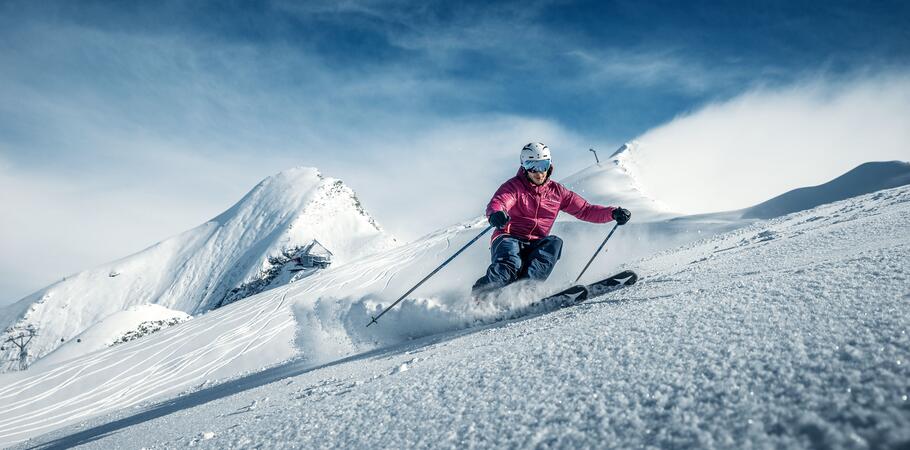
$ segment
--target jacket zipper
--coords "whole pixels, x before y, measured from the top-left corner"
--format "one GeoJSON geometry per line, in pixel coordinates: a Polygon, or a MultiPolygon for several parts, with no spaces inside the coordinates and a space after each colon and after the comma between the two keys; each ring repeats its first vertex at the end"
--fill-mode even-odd
{"type": "Polygon", "coordinates": [[[532,239],[533,233],[536,229],[538,225],[538,217],[541,200],[541,197],[538,192],[534,191],[537,197],[537,206],[535,212],[534,225],[528,235],[529,240],[532,239]]]}

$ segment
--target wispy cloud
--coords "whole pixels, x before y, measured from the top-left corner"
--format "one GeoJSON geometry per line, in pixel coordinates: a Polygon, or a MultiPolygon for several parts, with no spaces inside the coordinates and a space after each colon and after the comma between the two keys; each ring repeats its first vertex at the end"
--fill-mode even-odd
{"type": "Polygon", "coordinates": [[[639,138],[643,145],[641,157],[643,182],[652,194],[680,211],[703,212],[735,209],[750,206],[794,188],[823,183],[864,162],[873,161],[910,160],[910,129],[906,126],[910,113],[910,74],[899,73],[866,77],[849,81],[814,80],[780,89],[758,89],[724,102],[713,104],[649,131],[639,138]]]}
{"type": "Polygon", "coordinates": [[[735,78],[737,74],[728,71],[722,72],[711,71],[702,66],[701,62],[693,59],[688,59],[666,49],[659,52],[614,49],[606,52],[596,52],[580,49],[568,51],[567,55],[578,61],[583,67],[586,82],[599,84],[616,83],[646,87],[660,86],[665,89],[669,86],[690,94],[703,94],[712,89],[735,78]]]}

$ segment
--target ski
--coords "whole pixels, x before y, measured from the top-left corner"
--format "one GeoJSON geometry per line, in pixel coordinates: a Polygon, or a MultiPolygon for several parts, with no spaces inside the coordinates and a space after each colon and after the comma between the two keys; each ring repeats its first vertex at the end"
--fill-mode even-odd
{"type": "Polygon", "coordinates": [[[635,284],[638,280],[638,276],[634,271],[626,270],[594,283],[586,285],[576,285],[560,292],[544,298],[535,303],[548,306],[563,307],[571,306],[582,302],[588,299],[600,296],[622,287],[635,284]]]}
{"type": "Polygon", "coordinates": [[[597,297],[622,287],[633,285],[638,281],[638,276],[633,270],[625,270],[603,280],[590,284],[586,286],[589,298],[597,297]]]}
{"type": "Polygon", "coordinates": [[[576,285],[554,294],[531,303],[524,307],[514,311],[506,317],[500,318],[495,321],[514,319],[534,314],[541,314],[576,305],[588,300],[636,283],[639,277],[634,271],[626,270],[599,281],[586,285],[576,285]]]}

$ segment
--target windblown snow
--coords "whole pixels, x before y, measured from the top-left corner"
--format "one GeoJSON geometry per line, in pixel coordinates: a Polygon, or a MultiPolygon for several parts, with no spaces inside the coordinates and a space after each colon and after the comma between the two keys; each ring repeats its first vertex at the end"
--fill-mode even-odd
{"type": "MultiPolygon", "coordinates": [[[[324,177],[314,168],[294,168],[266,178],[235,205],[209,222],[120,260],[70,276],[27,297],[15,304],[0,310],[0,330],[13,326],[14,330],[34,326],[39,334],[30,345],[30,361],[41,358],[112,315],[140,305],[157,305],[167,309],[195,315],[313,273],[313,269],[295,272],[294,255],[316,240],[332,252],[335,264],[342,264],[397,245],[393,238],[386,234],[363,208],[353,191],[338,180],[324,177]]],[[[0,371],[17,366],[14,349],[2,353],[0,371]]],[[[66,353],[71,357],[98,349],[90,345],[69,345],[66,353]]]]}
{"type": "MultiPolygon", "coordinates": [[[[392,447],[855,447],[902,448],[910,445],[910,310],[910,187],[905,186],[848,199],[709,237],[627,264],[644,276],[638,285],[553,313],[496,323],[491,320],[571,281],[589,251],[570,247],[550,281],[535,289],[517,288],[484,305],[469,301],[466,292],[488,257],[486,247],[477,245],[369,329],[369,319],[484,227],[480,219],[442,230],[420,240],[341,265],[229,305],[136,341],[128,342],[31,373],[0,374],[0,444],[59,446],[175,448],[192,445],[209,448],[392,447]]],[[[591,279],[613,272],[631,248],[640,245],[623,226],[592,270],[591,279]]]]}
{"type": "Polygon", "coordinates": [[[614,152],[607,161],[596,164],[568,177],[561,182],[573,188],[588,201],[599,204],[620,205],[634,212],[636,222],[653,221],[680,215],[672,212],[668,207],[647,193],[646,189],[639,180],[641,171],[636,160],[636,154],[639,144],[633,141],[624,145],[614,152]]]}

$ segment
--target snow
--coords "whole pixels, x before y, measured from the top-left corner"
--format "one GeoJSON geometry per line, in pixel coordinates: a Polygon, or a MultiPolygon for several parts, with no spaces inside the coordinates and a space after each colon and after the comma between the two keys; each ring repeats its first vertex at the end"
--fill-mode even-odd
{"type": "Polygon", "coordinates": [[[159,305],[151,304],[133,306],[124,311],[115,313],[95,324],[85,331],[69,340],[54,351],[29,367],[39,372],[44,367],[67,361],[76,357],[112,346],[118,338],[138,328],[141,324],[151,321],[168,321],[174,319],[181,321],[187,321],[192,317],[181,311],[172,310],[159,305]]]}
{"type": "Polygon", "coordinates": [[[636,158],[639,144],[633,141],[624,145],[611,155],[608,160],[589,167],[560,181],[577,192],[590,202],[597,204],[617,205],[633,211],[634,217],[637,222],[645,222],[659,220],[680,215],[673,212],[666,206],[648,194],[645,187],[639,181],[639,170],[636,158]]]}
{"type": "MultiPolygon", "coordinates": [[[[204,313],[224,302],[236,300],[239,294],[254,294],[288,282],[293,278],[288,266],[274,264],[285,260],[284,255],[311,243],[315,238],[333,252],[335,265],[355,260],[368,254],[394,247],[398,244],[381,229],[363,208],[353,191],[338,180],[322,176],[316,169],[301,167],[287,170],[263,180],[236,204],[213,220],[123,259],[67,277],[63,280],[45,288],[0,311],[0,328],[35,326],[40,334],[29,346],[31,360],[39,359],[55,350],[60,344],[85,331],[111,315],[138,305],[152,304],[193,315],[204,313]]],[[[0,354],[0,372],[16,367],[12,352],[0,354]]],[[[92,346],[75,346],[66,351],[69,356],[91,352],[92,346]]],[[[296,273],[296,280],[314,272],[296,273]]],[[[102,340],[114,336],[97,336],[102,340]]]]}
{"type": "MultiPolygon", "coordinates": [[[[480,220],[457,225],[408,244],[317,273],[303,280],[270,290],[146,337],[32,372],[0,374],[0,444],[30,447],[44,443],[92,448],[173,448],[191,445],[205,448],[396,447],[875,447],[896,448],[910,446],[910,336],[910,187],[899,187],[834,203],[716,235],[708,228],[703,239],[630,263],[643,277],[637,285],[549,314],[477,326],[471,326],[564,285],[589,254],[564,258],[549,282],[540,287],[520,287],[488,304],[475,305],[466,298],[466,288],[480,272],[473,262],[487,259],[487,248],[477,245],[370,328],[364,327],[371,317],[483,228],[480,220]]],[[[639,229],[623,227],[591,270],[593,278],[614,271],[623,254],[638,245],[633,237],[681,226],[670,221],[639,229]]],[[[581,229],[568,222],[562,232],[581,229]]]]}
{"type": "Polygon", "coordinates": [[[910,184],[910,163],[899,161],[889,161],[887,162],[870,162],[862,164],[841,176],[821,185],[796,189],[744,210],[743,218],[773,218],[794,212],[812,208],[819,205],[889,188],[910,184]]]}

